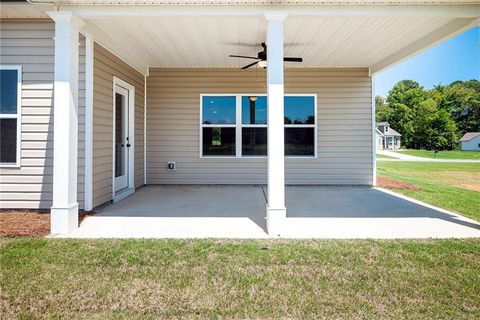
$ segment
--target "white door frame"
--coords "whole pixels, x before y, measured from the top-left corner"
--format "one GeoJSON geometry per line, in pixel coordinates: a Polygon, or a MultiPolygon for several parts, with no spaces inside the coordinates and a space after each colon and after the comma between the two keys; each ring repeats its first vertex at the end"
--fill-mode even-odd
{"type": "Polygon", "coordinates": [[[114,76],[113,79],[112,112],[113,117],[112,124],[113,124],[112,131],[112,196],[113,202],[119,201],[130,195],[135,191],[134,178],[134,152],[135,144],[134,129],[135,91],[135,87],[128,83],[114,76]],[[128,179],[127,184],[127,188],[119,191],[115,191],[115,140],[115,103],[116,89],[117,85],[127,90],[128,92],[128,124],[129,140],[130,146],[127,150],[128,156],[128,171],[127,175],[128,179]]]}

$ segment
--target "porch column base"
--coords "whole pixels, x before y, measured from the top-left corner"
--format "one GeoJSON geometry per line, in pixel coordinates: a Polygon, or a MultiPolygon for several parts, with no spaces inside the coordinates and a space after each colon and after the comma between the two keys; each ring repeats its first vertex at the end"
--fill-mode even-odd
{"type": "Polygon", "coordinates": [[[57,234],[61,234],[65,235],[73,231],[78,228],[78,203],[75,203],[66,208],[51,208],[51,235],[57,234]]]}
{"type": "Polygon", "coordinates": [[[270,208],[267,204],[266,211],[266,225],[268,234],[274,236],[281,236],[284,230],[286,221],[286,208],[270,208]]]}

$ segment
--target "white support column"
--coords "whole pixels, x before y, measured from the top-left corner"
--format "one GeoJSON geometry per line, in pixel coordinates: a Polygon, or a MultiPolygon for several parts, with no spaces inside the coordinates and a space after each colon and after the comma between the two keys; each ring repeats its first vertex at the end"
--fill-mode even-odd
{"type": "Polygon", "coordinates": [[[266,215],[268,233],[272,235],[281,235],[286,219],[285,194],[285,176],[284,153],[284,43],[283,27],[286,14],[282,12],[267,12],[265,15],[268,21],[267,38],[267,84],[268,106],[268,201],[266,215]]]}
{"type": "Polygon", "coordinates": [[[57,11],[48,13],[55,22],[55,78],[54,89],[54,149],[53,192],[53,205],[51,209],[51,234],[66,234],[76,229],[78,225],[77,180],[77,157],[78,135],[78,95],[79,31],[82,21],[70,12],[57,11]]]}
{"type": "Polygon", "coordinates": [[[93,60],[94,43],[91,36],[86,35],[85,46],[85,158],[84,197],[84,210],[89,211],[93,209],[93,60]]]}

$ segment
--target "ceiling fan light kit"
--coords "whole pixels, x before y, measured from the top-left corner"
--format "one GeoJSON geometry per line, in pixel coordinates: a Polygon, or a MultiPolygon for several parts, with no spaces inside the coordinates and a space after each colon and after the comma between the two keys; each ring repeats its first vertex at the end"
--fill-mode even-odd
{"type": "Polygon", "coordinates": [[[267,62],[266,60],[262,60],[258,62],[258,66],[265,69],[267,68],[267,62]]]}
{"type": "MultiPolygon", "coordinates": [[[[229,57],[248,59],[252,59],[257,60],[241,68],[242,70],[245,69],[249,68],[255,65],[256,65],[264,69],[267,68],[268,63],[267,62],[267,46],[264,42],[260,45],[262,46],[263,50],[257,53],[257,57],[246,56],[240,55],[229,55],[229,57]]],[[[287,62],[303,62],[303,59],[298,57],[284,57],[284,61],[287,62]]]]}

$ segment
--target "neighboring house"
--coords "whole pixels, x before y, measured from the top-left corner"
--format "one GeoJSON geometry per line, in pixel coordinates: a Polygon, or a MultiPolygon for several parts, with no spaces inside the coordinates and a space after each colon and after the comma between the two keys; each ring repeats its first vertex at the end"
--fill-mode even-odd
{"type": "Polygon", "coordinates": [[[480,132],[469,132],[464,135],[460,140],[461,144],[461,150],[466,151],[480,151],[480,132]]]}
{"type": "Polygon", "coordinates": [[[382,149],[391,150],[396,150],[400,149],[401,145],[401,134],[391,128],[389,122],[380,122],[376,124],[376,133],[377,149],[384,150],[382,149]]]}
{"type": "Polygon", "coordinates": [[[382,132],[376,128],[375,129],[376,145],[376,149],[378,150],[382,150],[384,149],[383,144],[384,146],[384,136],[382,132]]]}
{"type": "Polygon", "coordinates": [[[168,1],[164,0],[140,1],[31,0],[1,3],[0,63],[1,67],[1,131],[0,208],[51,209],[52,233],[65,234],[78,227],[78,209],[89,210],[112,201],[119,201],[145,184],[264,184],[268,185],[267,228],[272,233],[286,216],[285,185],[375,185],[374,97],[373,76],[382,70],[477,24],[480,8],[469,1],[425,0],[381,1],[360,0],[316,2],[268,1],[168,1]],[[250,59],[229,57],[230,53],[254,57],[250,59]],[[240,70],[248,63],[252,68],[240,70]]]}

